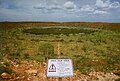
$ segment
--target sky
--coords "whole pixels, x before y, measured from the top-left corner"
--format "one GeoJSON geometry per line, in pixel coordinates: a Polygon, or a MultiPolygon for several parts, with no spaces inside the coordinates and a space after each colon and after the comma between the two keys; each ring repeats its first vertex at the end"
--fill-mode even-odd
{"type": "Polygon", "coordinates": [[[34,21],[57,22],[116,22],[120,23],[120,0],[0,0],[0,22],[7,21],[34,21]]]}

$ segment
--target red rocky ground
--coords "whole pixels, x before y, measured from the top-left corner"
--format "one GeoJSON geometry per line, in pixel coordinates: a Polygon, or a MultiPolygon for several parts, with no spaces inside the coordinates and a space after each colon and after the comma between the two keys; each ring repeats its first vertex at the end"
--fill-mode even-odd
{"type": "MultiPolygon", "coordinates": [[[[46,70],[47,64],[45,63],[41,63],[34,61],[20,61],[20,63],[17,62],[19,61],[13,60],[15,61],[5,60],[0,63],[8,62],[10,64],[9,68],[12,70],[12,74],[4,73],[1,74],[2,79],[0,80],[3,81],[58,81],[58,79],[56,78],[47,78],[46,75],[46,70]]],[[[120,77],[112,73],[106,73],[93,71],[86,75],[82,74],[78,71],[75,71],[74,73],[74,77],[68,78],[63,78],[62,81],[114,81],[116,79],[120,78],[120,77]]]]}

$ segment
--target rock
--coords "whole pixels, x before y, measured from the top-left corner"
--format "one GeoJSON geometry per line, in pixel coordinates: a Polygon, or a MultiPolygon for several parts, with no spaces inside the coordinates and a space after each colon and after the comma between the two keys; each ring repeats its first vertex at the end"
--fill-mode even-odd
{"type": "Polygon", "coordinates": [[[47,63],[43,62],[43,66],[46,67],[47,65],[47,63]]]}
{"type": "Polygon", "coordinates": [[[17,80],[21,78],[20,77],[16,77],[17,80]]]}
{"type": "Polygon", "coordinates": [[[120,75],[120,70],[115,70],[112,72],[116,75],[120,75]]]}
{"type": "Polygon", "coordinates": [[[99,79],[95,76],[91,75],[90,75],[90,80],[95,81],[99,79]]]}
{"type": "Polygon", "coordinates": [[[1,76],[3,79],[9,79],[13,77],[9,74],[7,73],[2,73],[1,76]]]}
{"type": "Polygon", "coordinates": [[[16,68],[20,66],[18,65],[14,65],[16,68]]]}
{"type": "Polygon", "coordinates": [[[31,74],[34,76],[38,75],[37,74],[37,70],[27,70],[26,73],[31,74]]]}
{"type": "Polygon", "coordinates": [[[30,78],[27,78],[28,81],[30,81],[30,78]]]}

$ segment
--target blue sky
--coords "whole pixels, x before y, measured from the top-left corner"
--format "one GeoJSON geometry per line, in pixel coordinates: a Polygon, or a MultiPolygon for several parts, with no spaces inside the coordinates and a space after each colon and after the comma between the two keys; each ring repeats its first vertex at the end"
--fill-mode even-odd
{"type": "Polygon", "coordinates": [[[63,22],[73,22],[71,21],[80,22],[120,22],[120,0],[0,0],[0,19],[1,23],[3,21],[40,21],[63,22]]]}

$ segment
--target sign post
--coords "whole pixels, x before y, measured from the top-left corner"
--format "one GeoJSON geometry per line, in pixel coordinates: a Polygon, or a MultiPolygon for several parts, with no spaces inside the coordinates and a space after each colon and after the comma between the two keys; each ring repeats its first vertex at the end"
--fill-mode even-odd
{"type": "Polygon", "coordinates": [[[58,81],[62,81],[62,78],[58,78],[58,81]]]}
{"type": "Polygon", "coordinates": [[[56,77],[58,78],[58,81],[62,81],[62,77],[72,77],[74,72],[73,71],[73,67],[72,60],[70,59],[60,59],[60,43],[58,43],[58,57],[59,55],[58,59],[49,59],[48,62],[47,73],[47,77],[57,78],[56,77]]]}
{"type": "Polygon", "coordinates": [[[56,78],[57,77],[59,81],[62,81],[62,77],[72,77],[73,75],[73,67],[72,60],[70,59],[49,59],[48,62],[47,73],[47,77],[51,77],[56,78]]]}

